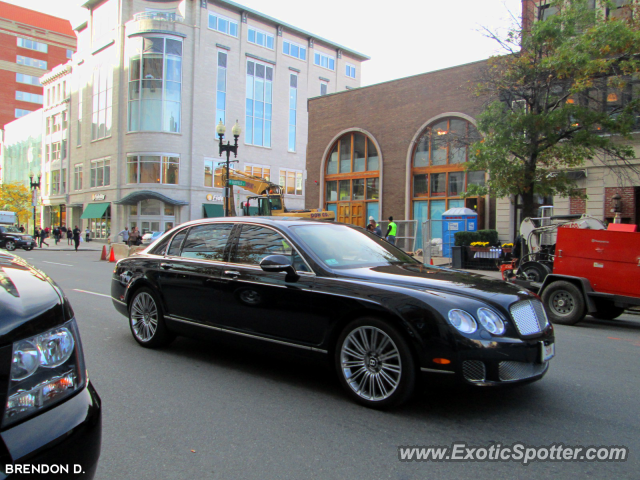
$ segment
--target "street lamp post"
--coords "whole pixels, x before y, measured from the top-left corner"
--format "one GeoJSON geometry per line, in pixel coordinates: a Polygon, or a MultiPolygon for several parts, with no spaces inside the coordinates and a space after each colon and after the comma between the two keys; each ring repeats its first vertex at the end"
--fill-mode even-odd
{"type": "Polygon", "coordinates": [[[37,195],[37,191],[40,187],[41,176],[39,174],[37,182],[33,181],[34,177],[34,173],[30,173],[30,187],[32,191],[32,195],[33,217],[33,232],[35,237],[36,221],[36,217],[37,195]]]}
{"type": "Polygon", "coordinates": [[[220,118],[220,121],[216,128],[216,132],[219,138],[219,154],[221,157],[223,152],[226,152],[226,162],[222,162],[221,164],[226,165],[226,177],[224,197],[225,197],[225,217],[230,216],[230,196],[229,179],[230,163],[237,162],[237,160],[231,161],[230,156],[231,152],[237,158],[238,140],[241,132],[241,128],[239,125],[237,120],[232,129],[232,133],[234,137],[234,145],[231,145],[229,141],[225,144],[224,144],[223,140],[226,129],[220,118]]]}

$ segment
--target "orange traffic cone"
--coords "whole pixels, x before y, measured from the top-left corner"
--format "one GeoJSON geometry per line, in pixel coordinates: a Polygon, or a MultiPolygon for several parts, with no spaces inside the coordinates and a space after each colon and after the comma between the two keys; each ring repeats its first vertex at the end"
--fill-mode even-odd
{"type": "Polygon", "coordinates": [[[115,253],[113,247],[110,250],[109,262],[115,263],[116,261],[115,257],[115,253]]]}
{"type": "Polygon", "coordinates": [[[103,247],[100,260],[102,261],[106,261],[107,259],[107,254],[106,245],[103,245],[103,247]]]}

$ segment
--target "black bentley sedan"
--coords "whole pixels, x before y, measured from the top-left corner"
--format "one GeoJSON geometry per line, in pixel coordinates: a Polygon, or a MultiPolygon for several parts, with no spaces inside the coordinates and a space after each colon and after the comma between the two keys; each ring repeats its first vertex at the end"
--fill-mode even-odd
{"type": "Polygon", "coordinates": [[[459,271],[425,266],[400,249],[356,226],[288,218],[230,217],[192,221],[176,227],[140,253],[116,263],[111,290],[114,307],[128,318],[132,334],[140,346],[161,347],[178,335],[196,336],[229,334],[330,356],[346,391],[357,403],[379,408],[400,404],[410,396],[420,373],[449,376],[467,384],[489,386],[535,381],[545,374],[554,351],[554,331],[537,296],[506,283],[459,271]]]}
{"type": "Polygon", "coordinates": [[[0,252],[0,478],[59,478],[90,479],[94,477],[100,453],[101,439],[101,407],[100,398],[87,378],[82,347],[74,312],[61,289],[48,277],[18,257],[0,252]]]}

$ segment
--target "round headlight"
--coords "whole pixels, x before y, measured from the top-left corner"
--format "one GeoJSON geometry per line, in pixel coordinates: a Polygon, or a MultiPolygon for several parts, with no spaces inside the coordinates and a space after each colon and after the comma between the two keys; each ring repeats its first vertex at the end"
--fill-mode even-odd
{"type": "Polygon", "coordinates": [[[63,327],[46,333],[38,338],[38,344],[41,354],[41,359],[40,361],[42,366],[51,368],[56,367],[64,363],[69,359],[73,352],[74,346],[74,342],[72,334],[68,329],[63,327]]]}
{"type": "Polygon", "coordinates": [[[34,373],[40,364],[40,354],[36,345],[32,341],[24,340],[19,342],[14,346],[11,369],[11,380],[18,381],[25,379],[34,373]]]}
{"type": "Polygon", "coordinates": [[[505,327],[504,323],[497,313],[490,309],[486,308],[480,308],[477,312],[479,321],[484,328],[490,333],[494,335],[503,335],[505,332],[505,327]]]}
{"type": "Polygon", "coordinates": [[[477,326],[476,322],[472,316],[468,313],[462,310],[455,309],[448,312],[448,317],[449,323],[462,333],[472,333],[477,330],[477,326]]]}

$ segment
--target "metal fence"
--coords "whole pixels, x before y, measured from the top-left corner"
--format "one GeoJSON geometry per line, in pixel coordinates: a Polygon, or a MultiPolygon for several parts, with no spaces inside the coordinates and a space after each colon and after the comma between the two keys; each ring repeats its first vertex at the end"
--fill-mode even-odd
{"type": "MultiPolygon", "coordinates": [[[[417,220],[393,220],[397,225],[396,246],[407,252],[414,252],[416,248],[417,220]]],[[[383,237],[384,237],[388,227],[388,221],[381,221],[379,224],[383,237]]]]}

